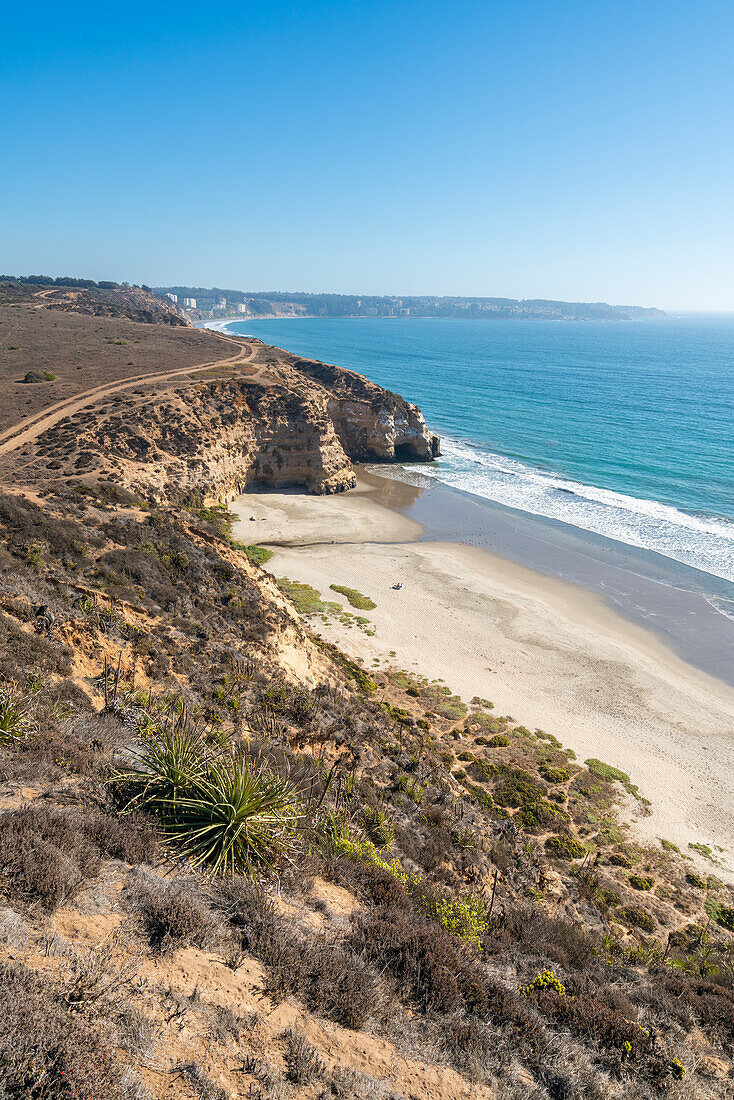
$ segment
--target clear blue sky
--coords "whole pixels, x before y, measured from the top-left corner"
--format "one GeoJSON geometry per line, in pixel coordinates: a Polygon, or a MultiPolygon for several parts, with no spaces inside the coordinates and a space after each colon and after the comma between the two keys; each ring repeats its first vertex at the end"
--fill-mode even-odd
{"type": "Polygon", "coordinates": [[[506,295],[660,305],[665,308],[734,309],[734,4],[707,0],[464,3],[403,0],[236,3],[41,3],[6,5],[0,66],[0,146],[3,156],[0,213],[0,270],[254,289],[506,295]]]}

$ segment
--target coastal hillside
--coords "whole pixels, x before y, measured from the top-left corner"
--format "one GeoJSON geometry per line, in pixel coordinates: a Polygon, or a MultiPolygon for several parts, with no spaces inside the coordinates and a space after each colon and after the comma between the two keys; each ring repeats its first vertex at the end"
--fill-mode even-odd
{"type": "MultiPolygon", "coordinates": [[[[291,487],[321,494],[351,488],[355,461],[431,461],[440,446],[416,407],[355,374],[247,339],[130,317],[126,292],[112,288],[110,313],[87,313],[85,297],[63,299],[0,282],[0,637],[0,1095],[14,1098],[109,1100],[261,1098],[267,1100],[621,1100],[731,1097],[734,1076],[734,893],[716,875],[715,852],[696,865],[671,844],[643,845],[624,821],[630,806],[645,814],[645,792],[601,759],[581,761],[548,730],[524,727],[481,697],[460,698],[447,686],[399,663],[369,669],[320,637],[319,623],[334,611],[314,588],[265,571],[269,550],[234,537],[228,501],[250,487],[291,487]]],[[[369,595],[342,587],[353,629],[366,629],[369,595]]]]}

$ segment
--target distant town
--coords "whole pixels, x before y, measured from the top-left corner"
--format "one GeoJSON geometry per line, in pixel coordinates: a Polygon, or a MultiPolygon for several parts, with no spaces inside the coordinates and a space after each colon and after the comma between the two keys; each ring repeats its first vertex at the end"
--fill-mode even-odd
{"type": "Polygon", "coordinates": [[[439,317],[600,320],[635,320],[666,316],[662,310],[635,306],[614,306],[603,303],[573,303],[541,299],[523,300],[504,298],[480,298],[421,296],[366,296],[269,291],[256,293],[221,289],[176,286],[155,288],[156,292],[166,297],[194,320],[235,319],[239,317],[372,317],[395,318],[439,317]]]}

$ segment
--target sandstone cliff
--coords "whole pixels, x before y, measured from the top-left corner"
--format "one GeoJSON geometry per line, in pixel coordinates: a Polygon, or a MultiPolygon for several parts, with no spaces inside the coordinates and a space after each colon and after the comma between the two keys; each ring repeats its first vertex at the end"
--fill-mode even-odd
{"type": "MultiPolygon", "coordinates": [[[[161,498],[194,491],[210,499],[229,499],[250,487],[302,487],[313,493],[335,493],[355,486],[352,462],[431,461],[438,453],[439,439],[428,431],[419,408],[351,371],[300,358],[242,337],[224,342],[233,354],[220,365],[162,384],[155,379],[95,403],[93,416],[88,409],[79,409],[50,427],[34,443],[37,461],[42,461],[55,480],[113,475],[118,482],[132,488],[153,487],[161,498]]],[[[23,466],[23,477],[38,476],[36,463],[23,466]]]]}

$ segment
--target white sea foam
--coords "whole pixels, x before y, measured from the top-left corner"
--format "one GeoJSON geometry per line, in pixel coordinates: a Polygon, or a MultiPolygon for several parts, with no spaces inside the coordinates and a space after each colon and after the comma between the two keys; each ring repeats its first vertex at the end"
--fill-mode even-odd
{"type": "Polygon", "coordinates": [[[461,442],[444,438],[441,444],[443,457],[438,463],[421,468],[421,472],[451,486],[523,511],[557,520],[629,545],[650,550],[713,575],[734,582],[734,523],[721,518],[690,514],[669,505],[583,484],[461,442]]]}

